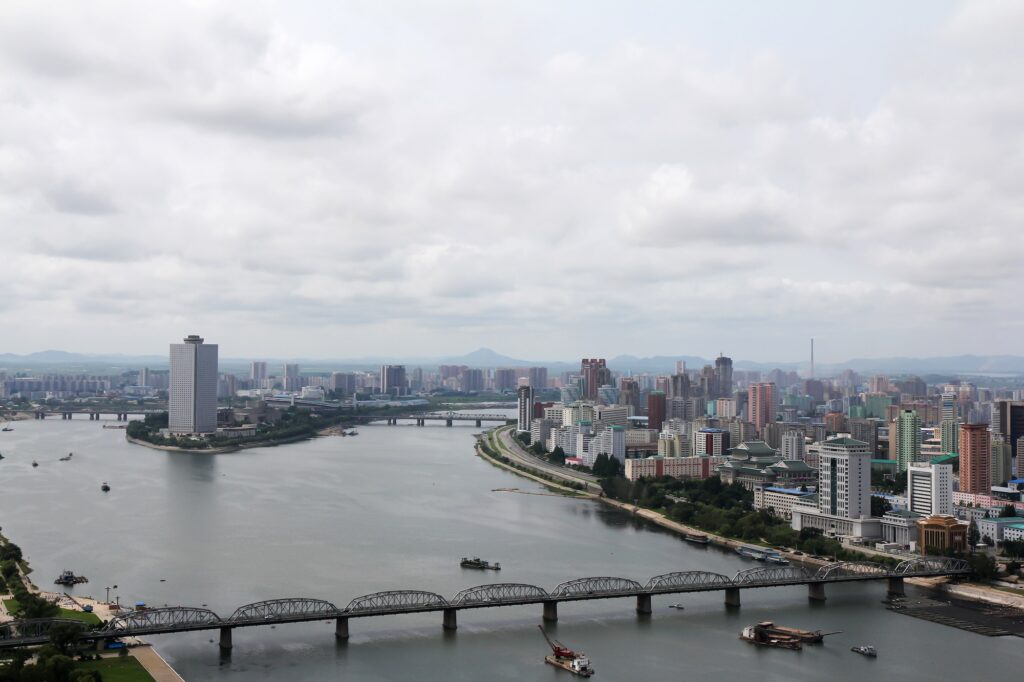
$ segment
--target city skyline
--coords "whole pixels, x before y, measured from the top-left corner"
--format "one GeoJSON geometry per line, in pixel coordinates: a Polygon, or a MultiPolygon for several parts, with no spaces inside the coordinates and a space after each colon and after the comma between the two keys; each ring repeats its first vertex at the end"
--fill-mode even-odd
{"type": "Polygon", "coordinates": [[[428,356],[452,347],[504,346],[534,358],[655,354],[677,345],[712,355],[723,335],[733,339],[731,357],[801,360],[813,335],[821,363],[855,357],[881,337],[891,355],[933,356],[977,352],[976,330],[996,326],[985,352],[1011,353],[1024,327],[1006,291],[1021,290],[1020,169],[1005,153],[1019,141],[1020,92],[1008,87],[1024,61],[1019,3],[931,2],[843,4],[655,3],[642,13],[609,4],[467,6],[456,2],[404,3],[394,12],[363,3],[105,5],[5,3],[0,18],[1,217],[9,260],[1,310],[33,324],[11,326],[3,349],[24,354],[72,337],[83,352],[151,350],[193,328],[248,357],[287,357],[296,346],[317,357],[399,356],[412,340],[428,356]]]}

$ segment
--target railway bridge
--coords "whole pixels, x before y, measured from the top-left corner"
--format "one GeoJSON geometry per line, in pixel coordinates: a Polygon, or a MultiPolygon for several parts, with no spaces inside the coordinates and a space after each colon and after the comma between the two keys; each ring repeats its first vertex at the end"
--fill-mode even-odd
{"type": "Polygon", "coordinates": [[[424,612],[441,612],[444,630],[457,630],[457,613],[461,610],[541,604],[544,621],[557,621],[559,604],[598,599],[634,598],[636,613],[651,614],[653,596],[697,592],[722,591],[726,606],[739,608],[741,590],[807,584],[809,599],[824,601],[826,584],[886,579],[889,594],[903,594],[905,577],[963,576],[971,573],[967,562],[960,559],[921,557],[890,566],[871,562],[845,562],[826,565],[815,571],[799,566],[766,566],[743,570],[732,576],[703,571],[678,571],[655,576],[643,584],[628,578],[608,576],[578,578],[564,582],[550,590],[524,583],[491,583],[463,589],[451,597],[425,590],[402,590],[377,592],[354,598],[342,608],[327,600],[312,598],[271,599],[241,606],[225,618],[206,608],[183,606],[127,611],[105,623],[100,629],[88,630],[81,622],[58,619],[19,620],[0,624],[0,649],[46,643],[54,626],[70,624],[81,629],[79,640],[94,641],[100,646],[114,638],[206,630],[219,630],[221,650],[231,650],[234,628],[325,620],[334,620],[337,639],[349,638],[349,619],[424,612]]]}

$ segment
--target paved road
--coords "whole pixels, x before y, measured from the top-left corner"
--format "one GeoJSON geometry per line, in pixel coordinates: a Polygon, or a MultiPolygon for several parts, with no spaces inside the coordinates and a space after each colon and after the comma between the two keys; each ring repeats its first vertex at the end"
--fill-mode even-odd
{"type": "Polygon", "coordinates": [[[594,490],[601,490],[596,477],[587,473],[577,472],[552,464],[540,458],[525,451],[517,441],[512,437],[513,429],[502,429],[496,432],[497,438],[502,449],[502,454],[506,456],[520,464],[569,481],[580,483],[594,490]]]}

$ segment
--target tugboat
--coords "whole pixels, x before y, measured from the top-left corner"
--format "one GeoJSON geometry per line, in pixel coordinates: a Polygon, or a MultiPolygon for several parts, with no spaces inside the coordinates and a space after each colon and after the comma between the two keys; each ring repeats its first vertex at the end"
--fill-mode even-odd
{"type": "Polygon", "coordinates": [[[484,570],[502,570],[499,562],[491,563],[478,557],[466,558],[468,557],[463,557],[460,562],[460,566],[463,568],[470,568],[484,570]]]}
{"type": "Polygon", "coordinates": [[[64,570],[54,582],[54,584],[66,586],[71,586],[77,584],[87,583],[89,579],[83,576],[76,576],[71,570],[64,570]]]}
{"type": "Polygon", "coordinates": [[[110,487],[108,483],[107,482],[103,482],[101,486],[101,491],[105,492],[109,492],[110,491],[110,487]]]}
{"type": "Polygon", "coordinates": [[[877,652],[875,648],[871,645],[861,645],[857,646],[851,647],[851,651],[861,654],[867,657],[873,658],[877,657],[877,652]]]}
{"type": "Polygon", "coordinates": [[[552,641],[541,626],[537,625],[552,650],[552,654],[545,656],[545,662],[556,667],[566,670],[575,675],[583,677],[589,677],[593,675],[594,671],[587,656],[581,652],[576,652],[556,641],[552,641]]]}
{"type": "Polygon", "coordinates": [[[798,637],[774,631],[773,624],[769,622],[763,622],[756,625],[748,625],[742,631],[740,638],[748,642],[761,646],[766,646],[798,650],[802,650],[802,644],[798,637]]]}

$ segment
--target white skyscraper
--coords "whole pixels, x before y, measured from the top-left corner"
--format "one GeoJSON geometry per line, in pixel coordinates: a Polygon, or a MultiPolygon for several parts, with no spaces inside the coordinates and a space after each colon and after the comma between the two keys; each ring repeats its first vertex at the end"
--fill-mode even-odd
{"type": "Polygon", "coordinates": [[[184,339],[184,343],[170,344],[169,431],[174,434],[209,433],[217,432],[218,346],[214,344],[204,344],[204,340],[195,334],[184,339]]]}
{"type": "Polygon", "coordinates": [[[909,510],[926,516],[937,515],[952,515],[952,465],[935,465],[925,462],[908,464],[908,480],[907,484],[908,506],[909,510]]]}
{"type": "Polygon", "coordinates": [[[819,463],[818,509],[820,513],[848,519],[857,519],[870,517],[870,476],[871,454],[866,443],[850,438],[834,438],[821,444],[819,463]]]}

